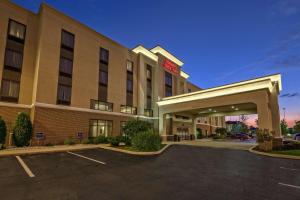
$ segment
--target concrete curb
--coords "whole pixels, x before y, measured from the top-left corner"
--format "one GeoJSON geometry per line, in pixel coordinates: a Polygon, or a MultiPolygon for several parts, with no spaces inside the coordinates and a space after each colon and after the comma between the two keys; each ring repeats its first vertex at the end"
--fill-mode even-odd
{"type": "Polygon", "coordinates": [[[166,144],[163,148],[158,151],[148,152],[143,152],[133,151],[117,148],[109,146],[101,146],[100,148],[113,151],[123,153],[132,155],[145,156],[152,156],[162,154],[168,147],[172,145],[173,144],[166,144]]]}
{"type": "Polygon", "coordinates": [[[33,147],[17,148],[2,150],[0,152],[0,157],[11,156],[29,155],[34,154],[41,154],[54,153],[71,151],[75,151],[93,149],[97,149],[99,148],[128,154],[135,155],[145,156],[158,155],[164,152],[168,147],[172,145],[173,144],[166,144],[161,150],[152,152],[139,152],[126,150],[113,147],[110,146],[106,144],[96,145],[87,145],[77,144],[79,145],[75,145],[69,146],[65,145],[49,147],[33,147]]]}
{"type": "Polygon", "coordinates": [[[291,159],[300,160],[300,156],[295,156],[280,154],[275,154],[263,152],[257,151],[253,149],[258,146],[253,146],[255,147],[251,147],[249,150],[249,152],[260,155],[272,157],[277,158],[291,159]]]}
{"type": "Polygon", "coordinates": [[[48,147],[33,147],[17,148],[1,150],[0,153],[0,157],[11,156],[25,155],[34,154],[40,154],[53,153],[71,151],[75,151],[91,149],[96,149],[100,147],[102,147],[102,145],[87,145],[77,144],[79,145],[74,145],[70,146],[64,145],[48,147]]]}

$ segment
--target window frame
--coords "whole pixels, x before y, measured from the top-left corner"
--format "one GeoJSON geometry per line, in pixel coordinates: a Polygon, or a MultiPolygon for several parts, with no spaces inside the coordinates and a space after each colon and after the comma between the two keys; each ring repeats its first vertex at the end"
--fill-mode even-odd
{"type": "Polygon", "coordinates": [[[15,41],[19,43],[25,44],[26,36],[27,26],[24,24],[10,18],[9,17],[8,23],[7,34],[7,38],[11,40],[15,41]],[[24,27],[24,39],[19,38],[12,35],[10,35],[10,30],[11,22],[13,22],[24,27]]]}

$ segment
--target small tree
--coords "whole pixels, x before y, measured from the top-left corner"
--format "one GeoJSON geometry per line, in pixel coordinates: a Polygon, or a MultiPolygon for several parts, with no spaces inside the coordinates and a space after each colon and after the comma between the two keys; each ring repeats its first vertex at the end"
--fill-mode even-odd
{"type": "Polygon", "coordinates": [[[146,132],[152,129],[152,125],[151,123],[147,121],[137,120],[131,120],[127,122],[126,123],[124,127],[123,126],[123,131],[125,135],[131,138],[136,134],[142,132],[146,132]]]}
{"type": "Polygon", "coordinates": [[[32,124],[30,120],[30,117],[25,113],[19,113],[17,117],[16,121],[13,128],[13,136],[14,142],[16,146],[28,146],[31,138],[32,136],[32,124]]]}
{"type": "Polygon", "coordinates": [[[5,142],[6,135],[7,131],[6,125],[4,120],[0,117],[0,144],[4,144],[5,142]]]}
{"type": "Polygon", "coordinates": [[[284,120],[286,119],[282,119],[280,123],[281,131],[282,135],[287,135],[288,131],[288,126],[286,121],[284,120]]]}
{"type": "Polygon", "coordinates": [[[300,121],[296,121],[295,124],[294,128],[292,129],[294,129],[294,133],[300,133],[300,121]]]}

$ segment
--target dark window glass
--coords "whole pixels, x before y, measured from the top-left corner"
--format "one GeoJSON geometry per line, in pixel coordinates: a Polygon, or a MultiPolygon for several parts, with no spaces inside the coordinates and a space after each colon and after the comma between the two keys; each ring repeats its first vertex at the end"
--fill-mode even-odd
{"type": "Polygon", "coordinates": [[[105,85],[107,85],[108,81],[108,73],[104,71],[100,71],[99,74],[99,78],[100,84],[105,85]]]}
{"type": "Polygon", "coordinates": [[[133,92],[133,81],[131,80],[127,80],[127,92],[133,92]]]}
{"type": "Polygon", "coordinates": [[[166,88],[165,95],[167,97],[172,96],[172,88],[168,86],[166,86],[165,90],[166,88]]]}
{"type": "Polygon", "coordinates": [[[172,74],[171,74],[167,72],[165,72],[165,96],[167,97],[172,96],[172,74]]]}
{"type": "Polygon", "coordinates": [[[14,68],[20,70],[22,66],[22,63],[23,57],[22,53],[17,52],[9,49],[6,49],[5,56],[5,66],[14,68]]]}
{"type": "Polygon", "coordinates": [[[4,80],[2,81],[1,90],[1,97],[16,98],[16,100],[19,96],[20,83],[16,81],[8,80],[4,80]]]}
{"type": "Polygon", "coordinates": [[[109,62],[109,51],[103,48],[100,48],[100,62],[107,63],[109,62]]]}
{"type": "Polygon", "coordinates": [[[67,86],[59,84],[58,87],[58,99],[59,103],[63,104],[66,103],[70,103],[71,99],[71,87],[69,86],[67,86]]]}
{"type": "Polygon", "coordinates": [[[165,85],[172,86],[172,74],[171,74],[167,72],[165,72],[165,85]]]}
{"type": "Polygon", "coordinates": [[[107,86],[101,85],[99,86],[98,99],[101,101],[106,102],[107,100],[107,86]]]}
{"type": "Polygon", "coordinates": [[[73,61],[69,59],[62,57],[60,59],[60,72],[67,74],[70,74],[71,76],[72,72],[73,61]]]}
{"type": "Polygon", "coordinates": [[[126,104],[130,106],[133,106],[133,94],[128,92],[127,91],[126,100],[126,104]]]}
{"type": "Polygon", "coordinates": [[[66,47],[70,49],[74,49],[74,36],[73,34],[63,30],[62,32],[62,36],[61,43],[63,47],[66,47]]]}
{"type": "Polygon", "coordinates": [[[191,93],[193,91],[190,89],[188,89],[188,93],[191,93]]]}
{"type": "Polygon", "coordinates": [[[11,37],[15,38],[20,41],[24,41],[25,39],[26,26],[22,24],[12,20],[9,21],[9,26],[8,35],[11,37]]]}
{"type": "Polygon", "coordinates": [[[152,108],[152,100],[151,96],[147,96],[147,108],[150,109],[152,108]]]}

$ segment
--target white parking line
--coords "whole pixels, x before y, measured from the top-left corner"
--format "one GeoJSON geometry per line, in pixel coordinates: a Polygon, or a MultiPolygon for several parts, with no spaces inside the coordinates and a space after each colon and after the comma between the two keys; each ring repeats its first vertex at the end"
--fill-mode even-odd
{"type": "Polygon", "coordinates": [[[20,156],[16,156],[16,157],[20,164],[28,175],[28,176],[32,178],[35,177],[35,176],[26,164],[21,158],[20,156]]]}
{"type": "Polygon", "coordinates": [[[82,155],[78,154],[68,151],[67,152],[67,153],[80,157],[88,160],[96,162],[101,164],[106,165],[106,163],[101,161],[96,160],[82,155]]]}
{"type": "Polygon", "coordinates": [[[293,185],[289,184],[281,183],[277,183],[280,185],[294,188],[299,189],[300,189],[300,186],[293,185]]]}
{"type": "Polygon", "coordinates": [[[279,168],[281,169],[293,171],[300,171],[300,169],[291,168],[281,167],[279,168]]]}

